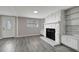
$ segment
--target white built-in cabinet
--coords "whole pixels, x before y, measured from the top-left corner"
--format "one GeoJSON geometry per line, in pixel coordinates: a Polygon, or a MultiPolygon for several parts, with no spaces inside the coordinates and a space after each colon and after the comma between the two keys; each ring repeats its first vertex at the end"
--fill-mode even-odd
{"type": "Polygon", "coordinates": [[[77,36],[67,35],[63,35],[62,38],[61,42],[67,46],[78,51],[79,51],[79,37],[77,36]]]}
{"type": "MultiPolygon", "coordinates": [[[[64,21],[65,21],[65,26],[64,25],[65,29],[65,32],[62,36],[61,43],[65,44],[65,45],[78,51],[79,51],[79,7],[73,7],[73,8],[66,10],[65,11],[65,17],[64,21]]],[[[64,23],[64,22],[63,22],[63,23],[64,23]]]]}

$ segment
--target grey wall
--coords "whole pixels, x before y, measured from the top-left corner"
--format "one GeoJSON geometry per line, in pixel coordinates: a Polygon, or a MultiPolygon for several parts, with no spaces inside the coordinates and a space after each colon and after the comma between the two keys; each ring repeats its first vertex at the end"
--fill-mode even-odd
{"type": "Polygon", "coordinates": [[[44,31],[44,25],[45,19],[41,19],[40,22],[40,34],[43,35],[45,34],[43,33],[44,31]]]}
{"type": "Polygon", "coordinates": [[[36,35],[40,35],[41,23],[41,19],[31,18],[22,17],[18,17],[18,36],[27,36],[36,35]],[[28,23],[29,25],[31,23],[37,23],[38,25],[38,27],[29,27],[28,23]]]}
{"type": "Polygon", "coordinates": [[[63,9],[61,12],[61,17],[60,28],[60,32],[61,36],[65,34],[66,29],[65,26],[66,28],[65,22],[66,24],[65,17],[65,11],[63,9]]]}
{"type": "Polygon", "coordinates": [[[30,18],[24,17],[20,17],[6,16],[0,16],[0,39],[6,37],[4,38],[11,37],[22,37],[27,36],[38,35],[42,34],[40,33],[43,32],[41,29],[45,28],[43,27],[44,19],[30,18]],[[8,30],[5,23],[7,20],[10,20],[12,25],[11,31],[10,29],[9,32],[7,32],[8,30]],[[4,25],[6,30],[4,31],[3,29],[4,25]],[[35,25],[31,25],[29,28],[29,24],[33,24],[35,25]],[[9,17],[10,19],[8,19],[9,17]],[[7,17],[8,17],[8,18],[7,19],[7,17]],[[3,36],[3,34],[4,34],[4,35],[3,36]],[[6,36],[5,37],[5,35],[6,35],[6,36]],[[7,37],[7,35],[8,35],[8,36],[7,37]]]}
{"type": "Polygon", "coordinates": [[[79,35],[79,7],[73,7],[73,8],[66,10],[65,14],[66,12],[66,34],[73,35],[79,35]]]}
{"type": "Polygon", "coordinates": [[[0,25],[1,25],[1,29],[2,29],[1,33],[3,38],[11,37],[15,37],[15,17],[11,16],[1,16],[1,19],[0,20],[2,21],[0,25]],[[11,23],[8,23],[9,22],[11,23]],[[9,26],[10,26],[10,27],[9,28],[9,26]]]}
{"type": "Polygon", "coordinates": [[[1,16],[0,17],[0,40],[2,37],[2,25],[1,27],[2,23],[1,16]]]}

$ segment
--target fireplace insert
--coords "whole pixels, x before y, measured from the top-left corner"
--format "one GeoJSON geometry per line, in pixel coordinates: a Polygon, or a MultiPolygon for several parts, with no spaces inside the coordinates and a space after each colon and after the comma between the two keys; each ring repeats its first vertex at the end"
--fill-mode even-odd
{"type": "Polygon", "coordinates": [[[55,29],[50,28],[46,28],[46,37],[51,39],[55,41],[55,29]]]}

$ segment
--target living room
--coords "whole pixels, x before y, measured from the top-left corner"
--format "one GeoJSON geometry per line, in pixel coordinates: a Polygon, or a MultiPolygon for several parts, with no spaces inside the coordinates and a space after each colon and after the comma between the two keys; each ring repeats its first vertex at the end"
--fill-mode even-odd
{"type": "Polygon", "coordinates": [[[79,12],[78,14],[79,10],[79,9],[78,5],[77,7],[71,6],[0,6],[0,29],[1,27],[0,32],[0,52],[75,52],[79,51],[78,42],[78,30],[79,30],[78,26],[79,22],[78,18],[79,12]]]}

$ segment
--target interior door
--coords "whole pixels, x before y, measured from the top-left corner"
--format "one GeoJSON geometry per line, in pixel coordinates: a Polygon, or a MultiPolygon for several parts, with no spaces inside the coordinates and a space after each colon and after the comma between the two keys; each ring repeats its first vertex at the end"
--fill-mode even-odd
{"type": "Polygon", "coordinates": [[[5,38],[10,37],[14,37],[15,35],[15,17],[7,16],[2,16],[2,37],[5,38]]]}

